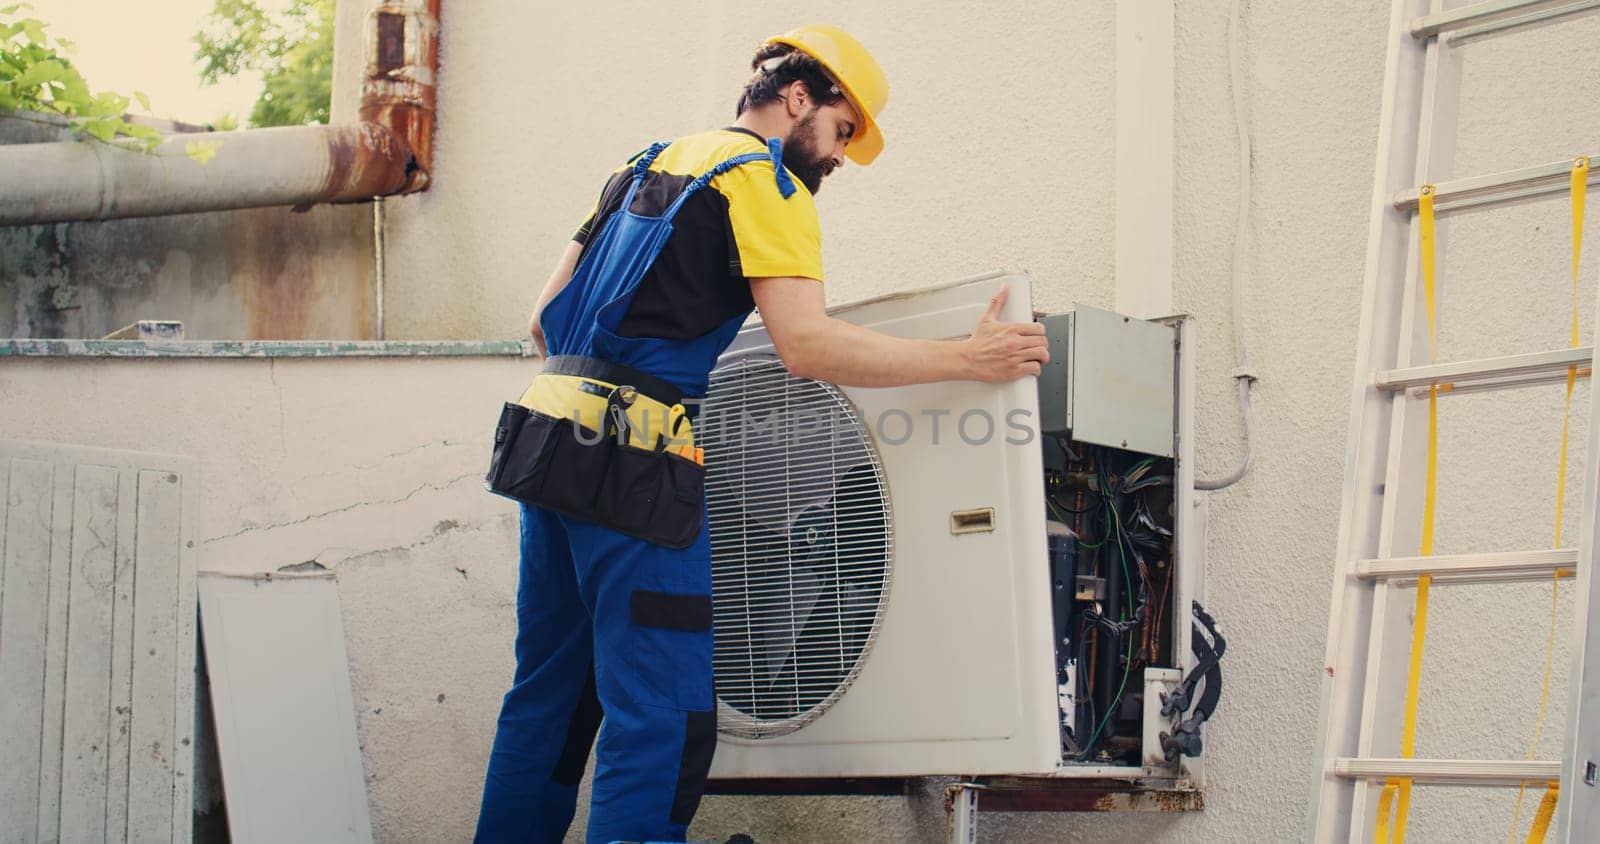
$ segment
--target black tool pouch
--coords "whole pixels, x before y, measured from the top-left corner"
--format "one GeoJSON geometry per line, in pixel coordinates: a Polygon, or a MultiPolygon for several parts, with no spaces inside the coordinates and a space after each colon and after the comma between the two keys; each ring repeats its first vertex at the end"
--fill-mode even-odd
{"type": "Polygon", "coordinates": [[[687,548],[698,538],[704,517],[704,466],[664,450],[649,451],[620,443],[608,417],[605,431],[599,434],[577,425],[573,420],[554,418],[514,403],[506,403],[497,426],[486,486],[493,493],[605,526],[627,535],[675,549],[687,548]]]}

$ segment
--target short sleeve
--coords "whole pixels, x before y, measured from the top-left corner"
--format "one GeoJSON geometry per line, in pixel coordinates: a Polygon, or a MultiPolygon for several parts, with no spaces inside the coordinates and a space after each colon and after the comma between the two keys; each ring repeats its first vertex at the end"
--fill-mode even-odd
{"type": "Polygon", "coordinates": [[[607,180],[583,221],[574,234],[572,239],[581,244],[587,245],[589,238],[595,233],[596,223],[603,209],[609,214],[609,205],[620,203],[620,196],[615,195],[621,186],[627,184],[627,179],[621,178],[622,174],[632,172],[626,167],[613,173],[607,180]]]}
{"type": "Polygon", "coordinates": [[[823,280],[820,227],[812,195],[804,186],[796,183],[796,190],[786,200],[779,192],[771,162],[757,161],[736,168],[718,177],[713,186],[728,200],[728,212],[741,272],[746,278],[795,276],[823,280]]]}
{"type": "Polygon", "coordinates": [[[572,238],[576,242],[586,245],[592,233],[598,208],[597,202],[577,229],[572,238]]]}

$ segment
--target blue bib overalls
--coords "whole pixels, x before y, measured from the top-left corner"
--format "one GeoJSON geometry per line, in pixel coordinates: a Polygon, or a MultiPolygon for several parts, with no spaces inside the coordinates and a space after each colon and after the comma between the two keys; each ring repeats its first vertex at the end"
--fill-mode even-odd
{"type": "MultiPolygon", "coordinates": [[[[574,817],[578,786],[596,733],[599,729],[587,841],[682,841],[699,802],[716,743],[709,529],[702,514],[699,536],[685,549],[675,550],[542,508],[522,505],[515,680],[504,700],[488,768],[476,837],[479,842],[560,842],[574,817]]],[[[637,216],[630,208],[649,167],[666,144],[655,144],[634,163],[631,186],[619,209],[604,221],[569,281],[539,316],[550,354],[600,358],[654,375],[696,398],[704,396],[711,370],[748,315],[747,311],[689,342],[619,336],[615,331],[645,273],[672,233],[672,219],[687,199],[725,171],[753,161],[772,160],[784,197],[792,192],[776,140],[766,153],[750,153],[724,161],[692,182],[660,217],[637,216]]]]}

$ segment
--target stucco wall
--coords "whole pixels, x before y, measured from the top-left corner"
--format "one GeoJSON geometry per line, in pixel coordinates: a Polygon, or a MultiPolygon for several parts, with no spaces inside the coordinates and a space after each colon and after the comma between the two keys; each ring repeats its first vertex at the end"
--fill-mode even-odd
{"type": "MultiPolygon", "coordinates": [[[[1108,3],[815,3],[799,12],[709,0],[672,4],[451,4],[445,12],[435,187],[389,204],[389,336],[502,337],[520,334],[540,282],[608,169],[650,140],[726,123],[753,43],[803,19],[840,22],[877,52],[892,80],[885,155],[873,168],[846,167],[820,195],[830,302],[843,302],[1004,265],[1032,271],[1042,310],[1112,302],[1114,22],[1108,3]]],[[[339,571],[376,828],[382,841],[465,841],[471,827],[499,694],[509,674],[515,532],[510,513],[477,486],[485,419],[527,376],[519,361],[0,362],[0,431],[5,435],[166,450],[201,456],[208,490],[203,566],[242,571],[316,559],[339,571]]],[[[1223,706],[1207,733],[1207,810],[1187,816],[983,815],[979,833],[989,841],[1297,841],[1306,820],[1376,137],[1388,3],[1350,0],[1314,14],[1301,4],[1247,3],[1244,32],[1255,177],[1245,332],[1258,374],[1255,465],[1242,484],[1211,499],[1208,598],[1230,641],[1223,706]]],[[[1177,304],[1200,320],[1197,458],[1202,476],[1226,473],[1240,451],[1228,285],[1238,175],[1227,58],[1227,0],[1196,0],[1177,8],[1177,304]]],[[[1539,699],[1551,589],[1530,586],[1435,589],[1418,754],[1516,759],[1526,754],[1539,699]]],[[[1446,221],[1440,359],[1559,347],[1566,343],[1570,256],[1565,201],[1561,198],[1446,221]]],[[[1562,389],[1544,386],[1510,394],[1450,397],[1442,410],[1439,552],[1549,546],[1562,389]]],[[[1591,60],[1600,17],[1468,46],[1461,138],[1453,172],[1466,175],[1593,152],[1600,67],[1591,60]]],[[[746,831],[762,841],[936,841],[945,831],[940,800],[931,790],[912,799],[707,799],[692,833],[707,841],[746,831]]],[[[1425,789],[1413,807],[1413,839],[1492,841],[1507,835],[1513,793],[1425,789]]],[[[1590,391],[1576,393],[1566,524],[1575,543],[1590,391]]],[[[1559,635],[1542,757],[1555,758],[1565,700],[1566,641],[1559,635]]],[[[1600,213],[1591,213],[1579,296],[1584,333],[1591,337],[1600,213]]],[[[360,40],[346,25],[341,52],[360,40]]]]}
{"type": "MultiPolygon", "coordinates": [[[[875,50],[892,79],[885,155],[871,168],[846,167],[820,194],[830,302],[842,302],[1006,265],[1032,271],[1044,310],[1113,300],[1114,15],[1108,3],[818,3],[796,10],[704,2],[539,7],[504,2],[446,15],[437,183],[431,192],[391,204],[391,326],[416,337],[519,333],[536,290],[605,171],[650,140],[726,123],[754,42],[805,19],[841,23],[875,50]]],[[[1258,373],[1256,463],[1245,482],[1212,500],[1209,597],[1230,635],[1227,695],[1208,737],[1208,810],[1194,817],[985,816],[980,829],[994,840],[1266,841],[1298,838],[1305,823],[1365,247],[1390,4],[1350,0],[1315,12],[1299,4],[1247,3],[1242,33],[1256,181],[1247,246],[1247,338],[1258,373]]],[[[1228,286],[1238,174],[1228,64],[1226,0],[1176,3],[1177,306],[1200,317],[1198,455],[1203,475],[1224,474],[1240,450],[1228,286]]],[[[1436,590],[1418,753],[1517,758],[1526,753],[1540,694],[1549,586],[1436,590]]],[[[1566,343],[1568,232],[1561,198],[1447,221],[1441,360],[1558,347],[1566,343]]],[[[1547,546],[1551,542],[1561,388],[1452,399],[1445,405],[1439,551],[1547,546]]],[[[1600,106],[1575,92],[1593,89],[1600,70],[1584,47],[1600,33],[1595,18],[1468,45],[1457,175],[1488,172],[1591,152],[1600,106]]],[[[773,840],[925,840],[942,832],[937,799],[916,801],[708,799],[696,831],[708,838],[742,829],[773,840]]],[[[1429,789],[1417,800],[1412,831],[1426,841],[1450,831],[1486,841],[1506,835],[1512,794],[1429,789]]],[[[1559,636],[1543,757],[1555,757],[1564,701],[1565,641],[1559,636]]],[[[1576,523],[1588,392],[1578,388],[1567,518],[1576,523]]],[[[1597,230],[1592,212],[1579,302],[1589,335],[1597,230]]]]}
{"type": "MultiPolygon", "coordinates": [[[[390,202],[388,312],[390,337],[506,336],[525,330],[528,311],[553,262],[591,205],[605,174],[651,141],[730,124],[753,50],[762,38],[797,25],[794,9],[724,2],[529,5],[503,2],[445,9],[435,187],[427,193],[390,202]]],[[[1070,10],[1042,1],[997,4],[817,3],[806,10],[807,19],[839,21],[876,52],[891,80],[887,153],[869,169],[849,165],[829,179],[819,197],[829,301],[844,302],[1006,266],[1024,268],[1049,281],[1041,304],[1060,309],[1074,299],[1110,301],[1113,206],[1104,186],[1112,176],[1113,10],[1108,4],[1079,3],[1070,10]]]]}

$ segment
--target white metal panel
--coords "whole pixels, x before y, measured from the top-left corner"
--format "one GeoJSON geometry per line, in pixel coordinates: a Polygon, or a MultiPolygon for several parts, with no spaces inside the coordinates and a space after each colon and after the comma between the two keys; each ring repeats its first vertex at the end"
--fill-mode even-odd
{"type": "Polygon", "coordinates": [[[65,688],[67,711],[63,728],[63,766],[60,795],[60,836],[63,841],[106,841],[106,808],[108,796],[109,726],[112,722],[110,687],[113,657],[112,638],[114,602],[119,472],[104,466],[78,466],[75,475],[72,521],[69,612],[72,627],[68,638],[65,688]]]}
{"type": "Polygon", "coordinates": [[[170,698],[179,678],[188,675],[188,665],[181,671],[176,663],[178,586],[176,549],[166,537],[177,534],[180,508],[176,475],[142,470],[138,476],[138,532],[135,552],[139,563],[134,574],[135,583],[133,645],[136,658],[133,668],[129,771],[129,835],[161,840],[172,838],[172,787],[177,727],[189,720],[185,711],[183,718],[161,702],[170,698]]]}
{"type": "Polygon", "coordinates": [[[205,649],[232,840],[241,844],[290,841],[371,842],[372,836],[336,582],[331,576],[254,578],[207,575],[199,579],[205,649]]]}
{"type": "MultiPolygon", "coordinates": [[[[845,389],[875,438],[889,481],[895,532],[895,573],[879,636],[853,685],[828,712],[796,733],[758,741],[721,738],[712,776],[726,777],[907,775],[937,773],[1054,773],[1060,756],[1044,524],[1043,484],[1036,431],[1024,445],[1005,441],[1023,436],[1008,425],[1010,413],[1031,429],[1037,422],[1037,389],[1032,378],[997,385],[951,382],[892,389],[845,389]],[[994,532],[952,535],[950,512],[988,507],[995,508],[994,532]],[[995,435],[985,440],[976,421],[966,431],[981,444],[969,444],[959,435],[958,422],[968,411],[980,411],[995,422],[995,435]],[[905,426],[903,414],[914,422],[911,438],[897,445],[905,426]],[[934,416],[939,413],[939,443],[932,444],[934,416]]],[[[1008,283],[1011,295],[1000,318],[1016,322],[1031,320],[1029,281],[1022,275],[995,275],[936,289],[888,297],[832,311],[836,317],[902,337],[951,338],[968,334],[999,287],[1008,283]]],[[[771,353],[770,341],[758,326],[745,328],[728,355],[771,353]]]]}
{"type": "Polygon", "coordinates": [[[0,516],[0,689],[0,816],[6,818],[0,841],[187,841],[191,838],[192,690],[195,547],[198,471],[192,459],[49,444],[0,441],[0,485],[7,493],[0,516]],[[136,603],[141,647],[131,648],[136,603]]]}
{"type": "Polygon", "coordinates": [[[51,492],[53,517],[50,524],[47,599],[45,603],[46,629],[39,785],[38,840],[48,842],[59,841],[59,801],[61,780],[65,666],[67,623],[67,590],[72,514],[72,466],[57,465],[54,472],[54,483],[51,492]]]}
{"type": "MultiPolygon", "coordinates": [[[[1195,491],[1194,426],[1195,373],[1197,364],[1196,329],[1193,318],[1176,318],[1178,336],[1177,385],[1177,455],[1175,461],[1176,487],[1175,541],[1177,582],[1170,612],[1173,619],[1188,622],[1174,624],[1174,653],[1185,678],[1196,667],[1198,660],[1192,649],[1193,625],[1192,604],[1207,602],[1205,583],[1209,496],[1195,491]]],[[[1180,757],[1179,771],[1195,789],[1203,788],[1205,783],[1205,761],[1202,757],[1180,757]]]]}
{"type": "Polygon", "coordinates": [[[5,842],[31,842],[37,839],[47,620],[47,598],[53,507],[53,465],[41,460],[10,460],[7,495],[4,567],[0,579],[0,689],[5,690],[0,696],[0,811],[8,820],[0,832],[5,842]]]}
{"type": "Polygon", "coordinates": [[[132,705],[131,682],[134,660],[132,643],[134,548],[134,539],[139,529],[137,507],[122,502],[136,502],[138,472],[119,472],[118,486],[119,504],[116,531],[116,554],[111,645],[113,658],[108,692],[111,706],[111,715],[107,732],[111,759],[118,762],[109,766],[107,785],[107,841],[123,841],[128,835],[128,760],[132,705]]]}
{"type": "Polygon", "coordinates": [[[1079,304],[1071,314],[1069,399],[1066,413],[1074,440],[1171,458],[1175,456],[1175,364],[1176,328],[1164,324],[1137,319],[1079,304]]]}

